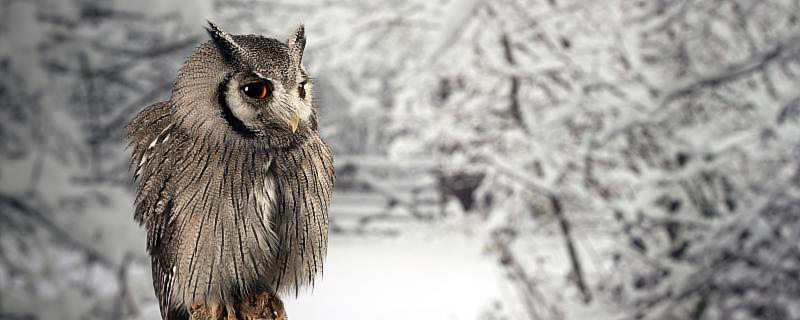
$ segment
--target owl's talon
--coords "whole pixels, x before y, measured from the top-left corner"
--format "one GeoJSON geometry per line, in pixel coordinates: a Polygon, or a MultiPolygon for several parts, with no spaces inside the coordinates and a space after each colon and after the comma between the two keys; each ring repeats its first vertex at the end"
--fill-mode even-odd
{"type": "Polygon", "coordinates": [[[227,320],[237,320],[236,314],[236,310],[232,304],[226,304],[226,308],[227,320]]]}

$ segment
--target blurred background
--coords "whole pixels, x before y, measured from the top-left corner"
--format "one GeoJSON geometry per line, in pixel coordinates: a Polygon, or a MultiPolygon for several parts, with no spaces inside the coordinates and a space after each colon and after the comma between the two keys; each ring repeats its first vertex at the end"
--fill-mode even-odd
{"type": "Polygon", "coordinates": [[[0,0],[0,319],[157,319],[158,311],[151,283],[143,229],[132,222],[132,186],[122,128],[144,106],[167,99],[179,65],[207,36],[202,28],[208,18],[232,33],[255,33],[283,39],[300,23],[305,23],[308,41],[304,61],[315,79],[323,136],[334,151],[338,177],[331,210],[331,238],[325,273],[314,289],[286,299],[289,316],[300,319],[800,319],[800,5],[799,0],[426,0],[392,1],[224,0],[182,1],[0,0]]]}

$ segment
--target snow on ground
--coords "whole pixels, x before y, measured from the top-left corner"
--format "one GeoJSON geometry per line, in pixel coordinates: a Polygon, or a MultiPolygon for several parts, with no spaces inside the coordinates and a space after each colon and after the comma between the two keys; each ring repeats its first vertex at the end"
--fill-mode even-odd
{"type": "Polygon", "coordinates": [[[480,240],[460,233],[440,232],[405,233],[401,236],[393,238],[379,238],[331,235],[324,276],[320,279],[312,292],[301,292],[298,297],[285,299],[288,316],[295,319],[450,319],[477,319],[482,311],[489,307],[489,303],[501,295],[500,275],[491,257],[483,253],[480,240]]]}

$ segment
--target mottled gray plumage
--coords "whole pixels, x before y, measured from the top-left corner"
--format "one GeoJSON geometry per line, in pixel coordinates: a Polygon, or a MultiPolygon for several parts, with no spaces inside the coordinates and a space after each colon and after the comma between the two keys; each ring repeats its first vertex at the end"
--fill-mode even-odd
{"type": "Polygon", "coordinates": [[[147,247],[152,259],[152,274],[163,317],[169,319],[186,318],[186,309],[195,304],[224,306],[266,290],[274,293],[296,292],[304,286],[313,284],[315,275],[322,271],[327,244],[328,210],[334,182],[332,159],[329,149],[319,136],[316,112],[312,106],[311,84],[301,61],[305,43],[304,28],[300,27],[286,43],[256,35],[229,35],[211,23],[208,31],[212,39],[198,47],[180,69],[170,100],[149,106],[136,116],[127,128],[133,150],[132,165],[138,184],[135,206],[135,220],[146,227],[148,235],[147,247]],[[244,94],[243,85],[266,82],[270,84],[272,92],[267,98],[257,99],[244,94]]]}

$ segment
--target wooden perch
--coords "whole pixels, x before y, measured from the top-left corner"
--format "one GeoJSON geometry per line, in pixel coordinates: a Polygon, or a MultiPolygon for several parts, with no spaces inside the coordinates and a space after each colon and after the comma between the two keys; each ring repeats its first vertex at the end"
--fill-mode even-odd
{"type": "Polygon", "coordinates": [[[247,298],[238,304],[234,304],[226,307],[222,306],[194,305],[190,311],[190,320],[286,320],[287,318],[282,301],[276,295],[265,292],[253,298],[247,298]]]}

